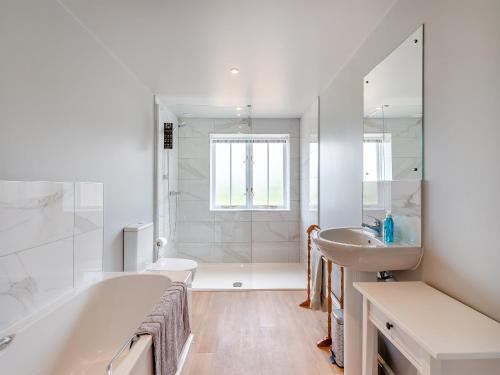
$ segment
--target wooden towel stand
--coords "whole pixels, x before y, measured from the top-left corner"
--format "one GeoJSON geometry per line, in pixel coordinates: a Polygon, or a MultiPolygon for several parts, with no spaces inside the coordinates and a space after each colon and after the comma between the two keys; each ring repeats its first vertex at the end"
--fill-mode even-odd
{"type": "Polygon", "coordinates": [[[307,299],[299,305],[300,307],[309,308],[310,308],[310,304],[311,300],[310,299],[311,277],[311,235],[314,230],[318,230],[321,228],[315,224],[311,224],[306,231],[308,238],[307,244],[308,248],[308,263],[307,284],[307,299]]]}
{"type": "MultiPolygon", "coordinates": [[[[327,262],[327,273],[328,277],[327,288],[327,301],[328,323],[328,331],[327,336],[317,342],[317,347],[330,347],[332,344],[331,327],[332,329],[332,306],[333,302],[332,297],[332,282],[331,277],[333,266],[332,261],[323,256],[321,258],[322,262],[327,262]]],[[[307,286],[307,299],[298,306],[310,309],[311,299],[311,248],[312,250],[311,241],[312,232],[320,229],[318,225],[314,224],[307,228],[308,241],[308,263],[307,286]]],[[[340,301],[335,295],[334,297],[342,310],[344,307],[344,268],[340,266],[341,274],[341,292],[340,301]]]]}

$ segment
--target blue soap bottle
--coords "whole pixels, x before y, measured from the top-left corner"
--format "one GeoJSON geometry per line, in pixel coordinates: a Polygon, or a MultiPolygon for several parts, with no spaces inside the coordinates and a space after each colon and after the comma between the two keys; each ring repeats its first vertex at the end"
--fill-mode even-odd
{"type": "Polygon", "coordinates": [[[394,223],[391,212],[389,211],[388,210],[385,218],[384,221],[384,239],[386,243],[393,243],[394,241],[394,223]]]}

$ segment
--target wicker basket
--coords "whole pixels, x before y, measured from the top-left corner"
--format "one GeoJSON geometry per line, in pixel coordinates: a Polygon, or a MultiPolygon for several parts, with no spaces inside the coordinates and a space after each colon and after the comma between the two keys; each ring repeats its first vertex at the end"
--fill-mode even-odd
{"type": "Polygon", "coordinates": [[[336,364],[340,367],[344,367],[344,324],[343,309],[334,309],[332,312],[332,318],[333,322],[332,327],[332,357],[336,364]]]}

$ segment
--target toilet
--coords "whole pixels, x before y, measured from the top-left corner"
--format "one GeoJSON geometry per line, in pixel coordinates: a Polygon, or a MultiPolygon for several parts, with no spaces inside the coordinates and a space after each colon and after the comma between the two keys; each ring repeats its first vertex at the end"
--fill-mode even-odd
{"type": "Polygon", "coordinates": [[[161,273],[167,276],[173,281],[181,281],[187,283],[187,295],[189,311],[189,319],[192,325],[192,291],[191,286],[198,266],[197,262],[188,259],[166,258],[160,258],[157,262],[153,262],[155,245],[153,229],[153,223],[136,223],[138,224],[129,225],[124,228],[124,272],[148,272],[161,273]],[[190,276],[185,275],[189,270],[190,276]]]}
{"type": "Polygon", "coordinates": [[[154,256],[154,244],[153,223],[138,223],[129,225],[124,228],[124,272],[131,272],[156,271],[165,271],[169,272],[182,271],[187,271],[191,272],[191,284],[194,279],[198,264],[193,260],[178,258],[160,258],[155,262],[153,262],[154,256]]]}

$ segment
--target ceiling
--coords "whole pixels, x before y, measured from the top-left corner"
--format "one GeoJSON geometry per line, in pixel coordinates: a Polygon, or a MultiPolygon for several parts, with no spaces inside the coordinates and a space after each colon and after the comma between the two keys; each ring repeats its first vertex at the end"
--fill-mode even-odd
{"type": "MultiPolygon", "coordinates": [[[[211,106],[215,116],[219,107],[230,108],[252,104],[252,115],[256,117],[300,117],[362,43],[396,0],[62,0],[72,13],[106,45],[120,61],[124,64],[168,106],[179,116],[182,111],[193,112],[202,106],[209,114],[211,106]],[[237,76],[230,73],[232,66],[241,70],[237,76]]],[[[222,111],[229,117],[231,111],[222,111]]]]}

